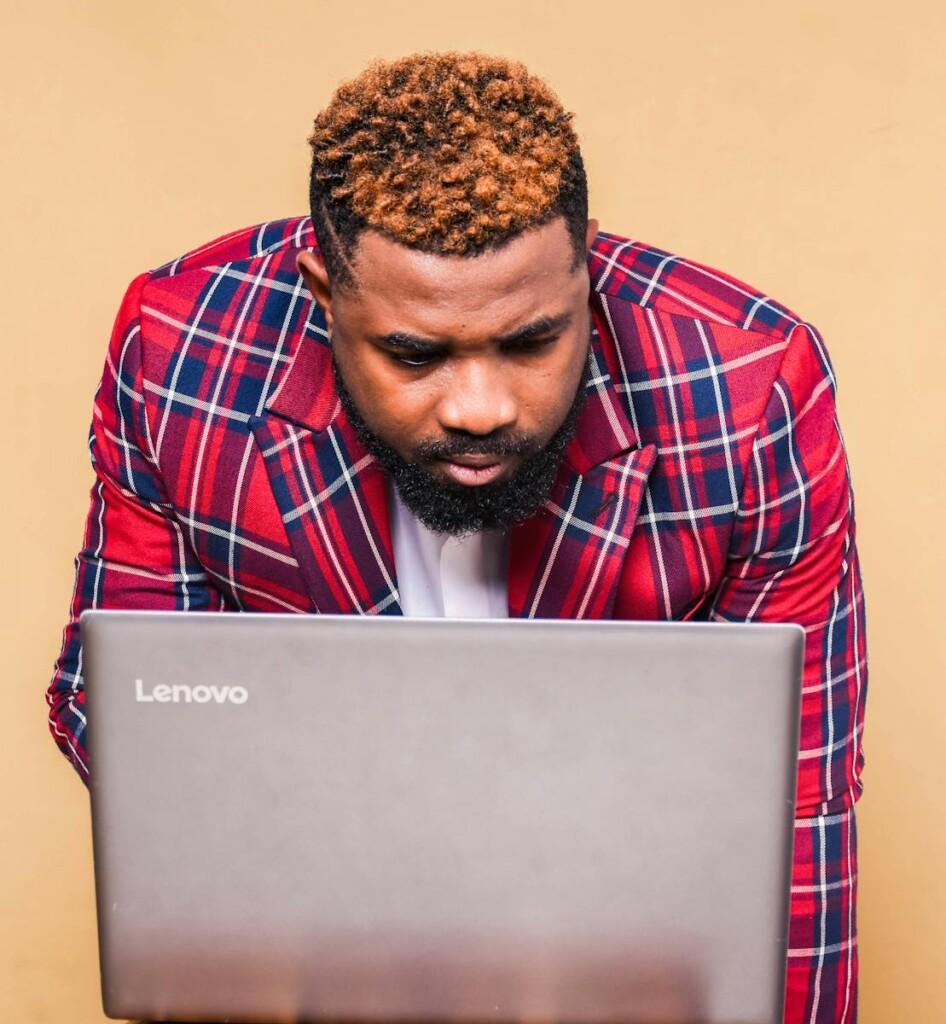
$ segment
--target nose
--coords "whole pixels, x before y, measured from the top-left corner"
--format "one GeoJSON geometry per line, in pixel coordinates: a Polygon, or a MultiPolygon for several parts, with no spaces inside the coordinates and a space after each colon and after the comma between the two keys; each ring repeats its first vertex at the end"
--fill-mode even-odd
{"type": "Polygon", "coordinates": [[[515,426],[518,414],[517,402],[509,388],[508,375],[486,358],[459,360],[448,387],[440,400],[437,411],[440,424],[445,430],[463,432],[475,435],[486,435],[515,426]]]}

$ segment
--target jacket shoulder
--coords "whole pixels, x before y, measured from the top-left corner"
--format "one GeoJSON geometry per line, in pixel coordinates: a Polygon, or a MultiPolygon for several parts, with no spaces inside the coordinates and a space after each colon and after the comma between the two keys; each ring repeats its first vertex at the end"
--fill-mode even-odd
{"type": "Polygon", "coordinates": [[[238,338],[243,351],[251,351],[261,358],[294,343],[306,320],[309,304],[300,301],[300,276],[295,262],[300,249],[318,249],[309,216],[299,216],[260,223],[234,231],[197,247],[142,275],[138,292],[141,330],[155,374],[180,349],[191,350],[194,337],[204,346],[238,338]]]}
{"type": "Polygon", "coordinates": [[[589,259],[589,268],[593,286],[597,292],[663,313],[708,321],[760,334],[786,336],[802,321],[794,312],[756,288],[719,269],[697,262],[645,243],[601,231],[593,244],[589,259]]]}
{"type": "Polygon", "coordinates": [[[294,217],[250,226],[215,239],[138,278],[134,306],[127,309],[129,318],[134,314],[139,328],[136,341],[148,405],[164,409],[172,399],[178,408],[203,409],[210,399],[220,415],[242,422],[259,410],[262,395],[271,393],[272,382],[290,362],[303,336],[325,338],[324,316],[307,294],[295,263],[300,250],[317,248],[309,217],[294,217]]]}
{"type": "Polygon", "coordinates": [[[639,440],[657,445],[660,451],[707,450],[727,451],[735,438],[753,438],[766,408],[779,395],[774,391],[781,374],[787,374],[797,380],[824,381],[833,388],[834,377],[827,351],[816,329],[782,304],[734,276],[646,244],[610,234],[598,234],[588,260],[593,287],[592,299],[614,347],[604,346],[605,369],[623,393],[639,440]]]}
{"type": "Polygon", "coordinates": [[[196,247],[150,271],[148,278],[152,281],[181,276],[195,271],[206,271],[224,264],[250,261],[286,250],[317,247],[310,218],[306,216],[297,216],[259,223],[230,232],[196,247]]]}

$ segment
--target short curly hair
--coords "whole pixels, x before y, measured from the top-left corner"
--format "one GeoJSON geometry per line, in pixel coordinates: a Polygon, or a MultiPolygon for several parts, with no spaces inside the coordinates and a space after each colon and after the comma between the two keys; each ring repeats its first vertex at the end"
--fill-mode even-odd
{"type": "Polygon", "coordinates": [[[586,176],[571,117],[548,86],[517,62],[478,53],[423,53],[388,62],[374,62],[356,78],[339,86],[327,107],[316,117],[311,137],[310,205],[314,229],[331,280],[354,287],[350,258],[360,233],[368,227],[407,247],[431,253],[471,256],[500,246],[522,232],[563,215],[571,237],[576,265],[583,260],[588,212],[586,176]]]}

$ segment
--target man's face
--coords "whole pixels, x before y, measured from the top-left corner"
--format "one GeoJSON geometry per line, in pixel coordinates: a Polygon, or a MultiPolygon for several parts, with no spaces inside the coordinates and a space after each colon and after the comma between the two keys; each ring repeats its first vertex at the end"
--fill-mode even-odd
{"type": "MultiPolygon", "coordinates": [[[[589,280],[584,260],[575,266],[573,246],[562,217],[519,236],[500,249],[469,258],[426,254],[400,245],[371,230],[362,234],[352,257],[356,289],[331,289],[321,262],[305,252],[298,263],[312,293],[324,308],[331,335],[339,395],[361,439],[393,478],[405,503],[430,528],[451,534],[511,525],[533,513],[546,498],[562,453],[573,433],[582,398],[590,332],[588,304],[589,280]]],[[[588,245],[598,229],[589,222],[588,245]]]]}

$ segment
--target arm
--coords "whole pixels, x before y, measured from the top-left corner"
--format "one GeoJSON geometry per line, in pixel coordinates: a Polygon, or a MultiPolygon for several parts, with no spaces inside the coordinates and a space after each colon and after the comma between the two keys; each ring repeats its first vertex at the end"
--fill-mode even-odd
{"type": "Polygon", "coordinates": [[[864,604],[855,536],[854,506],[846,455],[836,414],[834,374],[821,337],[811,325],[801,324],[793,330],[754,444],[723,582],[710,615],[722,621],[796,622],[805,627],[806,636],[785,1021],[794,1024],[838,1024],[856,1019],[856,835],[853,805],[861,790],[861,737],[867,681],[864,604]]]}
{"type": "Polygon", "coordinates": [[[86,782],[89,770],[86,748],[82,654],[78,617],[85,608],[208,610],[223,608],[223,598],[209,581],[172,512],[162,482],[145,413],[141,377],[139,301],[147,274],[132,282],[121,305],[111,337],[104,370],[95,398],[89,444],[95,476],[82,546],[76,558],[76,575],[70,614],[47,697],[50,729],[60,748],[86,782]]]}

